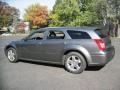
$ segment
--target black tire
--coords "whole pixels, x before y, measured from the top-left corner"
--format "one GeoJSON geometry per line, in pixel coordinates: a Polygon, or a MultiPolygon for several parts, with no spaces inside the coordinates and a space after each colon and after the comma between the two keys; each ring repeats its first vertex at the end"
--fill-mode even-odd
{"type": "Polygon", "coordinates": [[[6,54],[8,59],[11,63],[16,63],[18,60],[17,54],[15,49],[12,47],[10,47],[10,48],[6,50],[6,54]],[[14,58],[15,59],[10,59],[10,54],[9,54],[11,51],[12,51],[12,52],[14,55],[13,54],[14,58]]]}
{"type": "Polygon", "coordinates": [[[71,52],[69,53],[65,56],[65,60],[64,60],[65,62],[64,62],[65,67],[68,71],[75,74],[79,74],[79,73],[82,73],[86,69],[86,61],[85,61],[85,58],[83,57],[83,55],[81,55],[80,53],[77,53],[77,52],[71,52]],[[73,61],[75,61],[74,63],[73,61]],[[77,61],[77,60],[79,60],[77,61]],[[74,59],[73,58],[74,58],[74,59]],[[70,60],[71,59],[71,60],[70,60]],[[72,61],[72,62],[71,61],[72,61]],[[77,62],[77,63],[76,63],[77,62]]]}

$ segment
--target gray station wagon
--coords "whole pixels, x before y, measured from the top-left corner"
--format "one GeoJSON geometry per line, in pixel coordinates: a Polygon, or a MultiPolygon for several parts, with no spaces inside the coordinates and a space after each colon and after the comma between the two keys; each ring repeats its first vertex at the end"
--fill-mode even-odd
{"type": "Polygon", "coordinates": [[[80,73],[84,71],[87,65],[88,66],[103,66],[109,62],[113,57],[115,53],[114,47],[112,46],[110,38],[104,33],[105,30],[100,28],[94,27],[51,27],[47,28],[42,28],[38,30],[35,31],[25,38],[19,41],[14,41],[5,47],[5,53],[8,58],[9,61],[13,63],[14,63],[21,59],[24,60],[34,61],[47,63],[51,63],[64,65],[67,70],[72,73],[80,73]]]}

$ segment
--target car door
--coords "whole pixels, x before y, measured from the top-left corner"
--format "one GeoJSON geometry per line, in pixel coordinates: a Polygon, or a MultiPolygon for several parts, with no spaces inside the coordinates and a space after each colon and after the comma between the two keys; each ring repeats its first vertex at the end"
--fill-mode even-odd
{"type": "Polygon", "coordinates": [[[45,58],[45,60],[54,62],[59,63],[62,61],[63,52],[64,48],[65,35],[64,32],[56,30],[52,30],[48,31],[48,32],[46,41],[45,39],[42,44],[43,44],[44,48],[44,53],[46,54],[43,54],[47,56],[44,56],[45,58]]]}
{"type": "Polygon", "coordinates": [[[23,59],[40,60],[44,59],[43,55],[44,57],[43,53],[44,55],[44,50],[43,52],[44,49],[42,43],[44,40],[44,31],[39,31],[37,32],[36,32],[31,35],[26,39],[22,41],[22,43],[18,45],[18,48],[20,52],[20,57],[23,59]]]}

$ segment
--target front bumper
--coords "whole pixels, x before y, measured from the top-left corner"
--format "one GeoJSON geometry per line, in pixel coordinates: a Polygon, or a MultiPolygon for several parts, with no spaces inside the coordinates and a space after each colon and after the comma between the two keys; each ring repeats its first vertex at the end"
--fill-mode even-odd
{"type": "Polygon", "coordinates": [[[108,49],[105,51],[100,51],[100,54],[97,54],[91,55],[92,59],[92,61],[87,65],[92,66],[103,66],[113,59],[113,58],[115,54],[115,50],[113,46],[112,47],[108,49]]]}

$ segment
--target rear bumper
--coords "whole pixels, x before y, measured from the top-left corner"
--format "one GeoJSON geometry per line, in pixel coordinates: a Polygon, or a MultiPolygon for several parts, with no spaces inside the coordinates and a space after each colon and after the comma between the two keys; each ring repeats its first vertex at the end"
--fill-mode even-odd
{"type": "Polygon", "coordinates": [[[112,47],[105,51],[101,51],[100,54],[95,54],[91,55],[92,59],[92,61],[87,65],[92,66],[103,66],[113,59],[113,58],[115,54],[115,50],[113,46],[112,47]]]}

